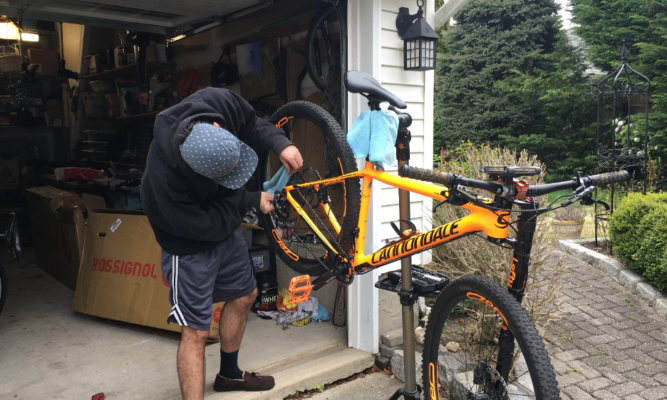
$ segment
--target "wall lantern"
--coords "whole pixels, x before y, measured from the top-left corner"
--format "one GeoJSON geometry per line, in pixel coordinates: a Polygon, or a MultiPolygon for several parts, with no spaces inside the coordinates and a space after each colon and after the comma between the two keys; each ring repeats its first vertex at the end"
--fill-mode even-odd
{"type": "Polygon", "coordinates": [[[410,15],[408,7],[403,7],[399,8],[399,14],[396,20],[396,24],[399,34],[404,42],[404,70],[417,71],[421,71],[434,70],[436,62],[436,44],[439,36],[423,18],[423,8],[424,1],[417,0],[417,4],[419,8],[418,14],[410,15]]]}

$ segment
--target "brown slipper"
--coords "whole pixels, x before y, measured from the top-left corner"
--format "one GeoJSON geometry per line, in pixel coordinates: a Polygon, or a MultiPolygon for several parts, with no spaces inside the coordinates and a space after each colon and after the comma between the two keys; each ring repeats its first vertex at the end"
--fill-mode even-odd
{"type": "Polygon", "coordinates": [[[214,384],[214,390],[218,392],[235,391],[264,391],[272,389],[275,385],[274,377],[259,375],[253,372],[244,372],[242,379],[230,379],[217,375],[214,384]]]}

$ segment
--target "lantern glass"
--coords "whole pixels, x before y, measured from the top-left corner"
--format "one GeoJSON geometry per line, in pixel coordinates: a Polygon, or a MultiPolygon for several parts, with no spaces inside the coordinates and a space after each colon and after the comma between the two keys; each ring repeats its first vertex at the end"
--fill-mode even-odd
{"type": "Polygon", "coordinates": [[[422,45],[422,59],[421,66],[426,70],[434,69],[435,65],[435,41],[428,39],[421,39],[422,45]]]}
{"type": "Polygon", "coordinates": [[[404,45],[405,60],[404,67],[405,70],[431,70],[435,69],[435,45],[436,41],[428,38],[414,38],[416,39],[405,40],[404,45]]]}

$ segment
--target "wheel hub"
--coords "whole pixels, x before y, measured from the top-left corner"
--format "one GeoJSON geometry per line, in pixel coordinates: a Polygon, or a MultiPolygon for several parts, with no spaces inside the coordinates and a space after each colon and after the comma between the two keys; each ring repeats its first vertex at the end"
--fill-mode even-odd
{"type": "Polygon", "coordinates": [[[498,371],[494,368],[492,368],[488,362],[480,361],[473,373],[473,383],[480,386],[484,389],[484,393],[476,394],[470,393],[467,399],[474,400],[508,400],[509,398],[507,388],[505,382],[498,371]]]}

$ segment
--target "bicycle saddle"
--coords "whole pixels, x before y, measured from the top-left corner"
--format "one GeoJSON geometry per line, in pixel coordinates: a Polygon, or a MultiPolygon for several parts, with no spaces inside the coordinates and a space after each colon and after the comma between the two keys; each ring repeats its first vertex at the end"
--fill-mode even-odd
{"type": "Polygon", "coordinates": [[[384,88],[382,86],[377,80],[367,73],[359,71],[347,71],[345,78],[345,84],[348,91],[352,93],[359,93],[365,95],[370,101],[380,103],[385,101],[398,108],[403,109],[407,108],[406,104],[403,100],[384,88]]]}

